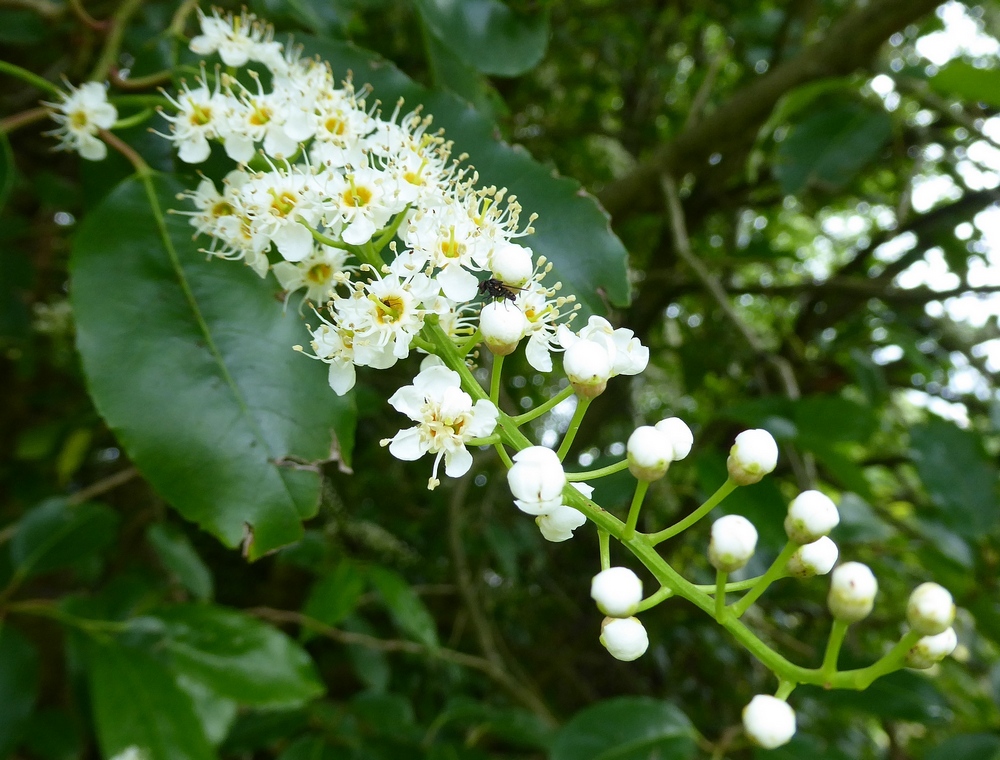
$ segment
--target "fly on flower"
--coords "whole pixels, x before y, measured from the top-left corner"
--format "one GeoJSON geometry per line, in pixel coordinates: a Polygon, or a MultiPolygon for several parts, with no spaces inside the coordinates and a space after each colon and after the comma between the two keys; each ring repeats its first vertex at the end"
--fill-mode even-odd
{"type": "Polygon", "coordinates": [[[523,288],[514,288],[509,286],[497,279],[491,277],[479,283],[478,290],[481,295],[487,295],[497,301],[515,301],[517,296],[514,291],[519,291],[523,288]]]}

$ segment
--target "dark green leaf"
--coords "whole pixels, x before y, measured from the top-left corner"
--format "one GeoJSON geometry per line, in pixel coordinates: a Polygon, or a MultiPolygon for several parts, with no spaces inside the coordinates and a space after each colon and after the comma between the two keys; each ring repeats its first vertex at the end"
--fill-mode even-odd
{"type": "Polygon", "coordinates": [[[851,760],[847,754],[833,747],[827,746],[823,741],[816,737],[797,733],[788,744],[773,750],[767,750],[759,748],[754,749],[754,760],[760,760],[818,760],[851,760]]]}
{"type": "Polygon", "coordinates": [[[11,555],[19,575],[25,577],[69,566],[105,548],[114,541],[119,517],[112,509],[100,504],[88,503],[72,506],[64,499],[56,498],[44,502],[27,513],[21,520],[11,543],[11,555]]]}
{"type": "Polygon", "coordinates": [[[775,159],[774,173],[785,193],[794,195],[810,184],[829,190],[839,189],[848,182],[879,153],[891,135],[892,123],[888,115],[855,101],[848,101],[836,104],[814,113],[792,127],[788,135],[778,146],[775,159]]]}
{"type": "Polygon", "coordinates": [[[387,103],[403,96],[410,107],[423,103],[427,113],[434,115],[434,126],[444,128],[448,139],[455,142],[454,154],[467,153],[480,176],[480,184],[507,187],[524,207],[526,215],[534,211],[540,215],[533,225],[536,231],[527,242],[536,254],[543,255],[556,267],[546,280],[563,281],[566,293],[575,293],[582,308],[581,318],[607,312],[606,301],[621,308],[629,303],[630,291],[626,268],[627,254],[623,245],[610,229],[607,216],[594,200],[573,180],[556,176],[551,169],[535,161],[523,150],[498,142],[495,126],[451,93],[429,91],[410,80],[390,63],[349,44],[307,39],[303,41],[307,53],[320,55],[331,63],[335,73],[353,72],[355,85],[370,83],[374,89],[374,96],[387,103]]]}
{"type": "Polygon", "coordinates": [[[1000,69],[987,69],[977,68],[962,60],[952,60],[936,74],[929,79],[930,86],[943,94],[954,96],[964,100],[978,101],[993,106],[1000,106],[1000,69]]]}
{"type": "Polygon", "coordinates": [[[53,709],[37,710],[30,718],[25,725],[23,744],[35,756],[44,760],[79,760],[83,750],[83,743],[78,726],[69,713],[63,710],[53,709]]]}
{"type": "Polygon", "coordinates": [[[217,695],[209,686],[202,682],[184,675],[179,675],[176,680],[178,686],[190,697],[195,708],[195,712],[203,728],[206,738],[213,747],[218,747],[226,737],[236,717],[239,707],[235,701],[217,695]]]}
{"type": "Polygon", "coordinates": [[[497,114],[503,107],[503,101],[492,87],[488,79],[474,68],[464,62],[442,42],[432,35],[427,35],[425,42],[428,59],[434,81],[438,86],[449,90],[470,103],[480,114],[491,121],[495,121],[497,114]]]}
{"type": "Polygon", "coordinates": [[[196,598],[203,601],[211,599],[213,595],[213,580],[211,572],[199,556],[188,538],[176,528],[160,523],[150,525],[146,535],[163,566],[196,598]]]}
{"type": "Polygon", "coordinates": [[[154,176],[147,184],[138,178],[125,181],[88,218],[76,240],[71,266],[74,315],[77,321],[78,345],[96,405],[148,480],[180,512],[234,547],[247,537],[251,559],[296,540],[302,535],[301,521],[317,512],[320,480],[315,468],[297,464],[327,459],[334,430],[344,459],[349,461],[355,417],[351,399],[340,399],[328,389],[322,366],[295,358],[291,346],[309,341],[302,319],[275,299],[276,284],[245,269],[207,260],[198,250],[184,216],[166,215],[183,188],[172,180],[154,176]]]}
{"type": "Polygon", "coordinates": [[[435,621],[421,599],[403,577],[393,571],[380,567],[372,567],[368,573],[369,579],[380,595],[396,625],[406,634],[418,641],[429,646],[436,647],[438,643],[435,621]]]}
{"type": "Polygon", "coordinates": [[[998,760],[1000,756],[1000,736],[992,734],[964,734],[949,738],[930,751],[924,756],[924,760],[998,760]]]}
{"type": "Polygon", "coordinates": [[[165,649],[171,655],[172,665],[178,672],[206,684],[218,695],[248,706],[287,706],[301,703],[322,694],[324,690],[309,654],[290,637],[275,628],[245,614],[215,606],[191,604],[166,607],[156,612],[155,616],[164,622],[167,628],[165,649]]]}
{"type": "Polygon", "coordinates": [[[320,736],[311,735],[302,737],[294,742],[278,756],[277,760],[337,760],[343,755],[337,750],[328,746],[320,736]]]}
{"type": "Polygon", "coordinates": [[[946,700],[933,681],[920,673],[903,670],[878,679],[867,690],[860,692],[810,689],[809,693],[825,704],[852,711],[864,712],[887,719],[920,722],[945,719],[948,710],[946,700]]]}
{"type": "Polygon", "coordinates": [[[87,665],[96,731],[103,756],[108,759],[134,745],[146,752],[150,760],[211,760],[215,755],[206,738],[195,714],[192,701],[175,683],[172,675],[147,653],[91,639],[87,644],[87,665]]]}
{"type": "Polygon", "coordinates": [[[0,756],[4,756],[16,746],[35,703],[38,687],[38,655],[34,646],[20,633],[5,623],[0,629],[0,756]]]}
{"type": "Polygon", "coordinates": [[[928,494],[940,511],[939,520],[962,536],[975,537],[987,532],[995,526],[1000,515],[997,497],[998,471],[996,464],[987,458],[979,438],[972,432],[960,429],[955,424],[937,419],[911,429],[911,454],[928,494]]]}
{"type": "Polygon", "coordinates": [[[650,698],[634,697],[622,697],[601,702],[578,713],[564,726],[555,739],[550,756],[551,760],[648,760],[654,757],[660,760],[677,760],[694,757],[696,750],[693,727],[687,717],[671,704],[650,698]]]}
{"type": "Polygon", "coordinates": [[[486,74],[505,76],[516,76],[533,68],[545,54],[549,33],[549,23],[547,14],[528,15],[517,13],[499,0],[418,0],[417,5],[424,23],[435,37],[467,64],[486,74]]]}
{"type": "MultiPolygon", "coordinates": [[[[349,560],[342,560],[334,570],[316,582],[313,586],[302,612],[330,626],[335,626],[347,616],[353,612],[365,588],[365,578],[349,560]]],[[[303,633],[308,633],[304,628],[303,633]]]]}
{"type": "Polygon", "coordinates": [[[9,142],[5,134],[0,133],[0,210],[2,210],[6,203],[14,184],[16,170],[13,153],[9,142]]]}

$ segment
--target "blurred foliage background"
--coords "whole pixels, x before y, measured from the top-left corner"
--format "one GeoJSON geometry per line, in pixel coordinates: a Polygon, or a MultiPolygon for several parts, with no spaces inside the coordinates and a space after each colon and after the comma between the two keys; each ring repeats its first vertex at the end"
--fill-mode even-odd
{"type": "MultiPolygon", "coordinates": [[[[473,118],[529,152],[546,171],[574,178],[601,201],[630,257],[631,303],[579,237],[565,237],[558,269],[591,307],[634,329],[652,349],[651,369],[638,378],[619,378],[592,406],[572,457],[584,468],[616,461],[633,427],[677,414],[696,429],[695,451],[654,488],[642,519],[654,530],[691,511],[724,480],[727,448],[740,429],[764,426],[783,446],[776,475],[729,498],[722,508],[748,516],[761,532],[761,548],[747,574],[759,574],[781,547],[784,506],[801,488],[820,487],[840,501],[840,556],[869,563],[881,583],[875,614],[848,636],[844,660],[867,664],[898,636],[907,594],[930,578],[951,589],[959,606],[957,655],[926,673],[900,672],[855,695],[800,686],[793,696],[800,732],[791,745],[771,753],[749,748],[738,730],[740,711],[753,694],[773,690],[772,679],[710,620],[684,603],[664,603],[644,615],[651,651],[635,663],[614,662],[597,642],[600,617],[587,595],[598,561],[596,536],[584,528],[571,543],[549,545],[512,505],[496,456],[484,450],[467,479],[426,492],[426,463],[399,463],[377,444],[400,426],[385,400],[414,370],[362,374],[351,405],[333,411],[341,452],[319,469],[319,508],[299,541],[252,563],[178,515],[136,467],[91,400],[131,381],[116,364],[85,378],[76,349],[69,260],[80,224],[132,170],[120,156],[96,165],[51,151],[35,88],[0,73],[0,616],[0,755],[51,760],[97,757],[145,741],[157,758],[432,758],[785,758],[986,759],[1000,756],[1000,590],[997,579],[1000,315],[1000,7],[993,3],[808,0],[769,2],[549,0],[253,0],[252,9],[315,50],[374,50],[455,110],[442,121],[473,118]]],[[[113,55],[112,92],[156,94],[142,79],[176,65],[181,42],[169,29],[180,8],[171,1],[0,0],[1,57],[55,82],[85,80],[103,55],[113,55]]],[[[760,635],[798,663],[818,664],[829,628],[825,581],[777,583],[747,618],[760,635]]],[[[555,392],[559,377],[535,374],[518,355],[507,360],[506,409],[530,409],[555,392]]],[[[158,353],[155,298],[148,319],[91,337],[117,357],[158,353]]],[[[707,524],[664,546],[675,567],[696,582],[708,583],[707,524]]],[[[124,136],[156,167],[193,178],[142,125],[124,136]]],[[[259,357],[293,375],[323,370],[276,346],[262,346],[259,357]]],[[[626,508],[632,489],[625,476],[601,480],[597,500],[614,511],[626,508]]],[[[556,414],[536,427],[537,439],[552,445],[569,416],[556,414]]],[[[110,272],[102,294],[111,305],[136,293],[110,272]]],[[[126,223],[104,209],[96,239],[126,223]]],[[[201,414],[194,395],[176,414],[201,414]]],[[[225,477],[239,478],[240,453],[225,477]]]]}

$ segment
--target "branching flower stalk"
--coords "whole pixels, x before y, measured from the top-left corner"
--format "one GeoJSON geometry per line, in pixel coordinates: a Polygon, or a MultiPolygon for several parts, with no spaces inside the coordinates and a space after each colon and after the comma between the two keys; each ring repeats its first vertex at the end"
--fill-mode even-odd
{"type": "MultiPolygon", "coordinates": [[[[904,666],[928,667],[954,650],[954,606],[947,591],[931,583],[916,589],[908,607],[909,630],[887,654],[863,669],[837,670],[838,655],[849,625],[861,621],[872,609],[878,586],[868,567],[849,561],[834,570],[828,602],[834,621],[823,663],[811,668],[793,663],[765,643],[740,618],[776,580],[828,574],[837,562],[837,547],[827,536],[840,519],[834,502],[818,491],[805,491],[790,504],[785,526],[789,541],[764,575],[731,583],[728,576],[744,567],[756,551],[757,529],[742,515],[726,515],[713,522],[707,553],[717,583],[702,587],[679,575],[658,546],[701,523],[733,490],[758,482],[777,467],[778,447],[767,430],[747,430],[737,436],[728,457],[728,478],[703,504],[672,525],[647,534],[638,529],[650,484],[666,476],[672,463],[689,455],[693,433],[678,417],[640,426],[630,435],[624,460],[598,469],[567,473],[564,465],[590,404],[617,376],[644,372],[650,353],[631,332],[594,315],[578,330],[570,329],[578,304],[547,279],[554,267],[528,247],[534,216],[522,224],[520,203],[503,188],[477,187],[478,174],[461,159],[451,159],[451,145],[419,108],[406,112],[400,102],[386,115],[349,81],[337,84],[328,65],[285,48],[254,15],[201,15],[202,33],[191,40],[190,49],[206,58],[194,83],[166,96],[163,114],[180,161],[200,165],[216,145],[234,164],[220,185],[208,178],[184,196],[195,208],[184,212],[197,232],[212,240],[206,252],[221,259],[242,261],[262,278],[272,271],[287,293],[303,290],[312,341],[307,356],[327,364],[331,390],[343,395],[356,384],[356,367],[387,369],[421,352],[420,372],[388,400],[412,424],[381,443],[404,461],[434,455],[428,489],[438,486],[441,467],[448,478],[465,476],[473,464],[469,446],[493,445],[506,468],[516,508],[534,517],[544,539],[565,542],[588,521],[597,530],[600,568],[590,590],[604,617],[599,641],[619,660],[640,658],[650,643],[637,614],[678,596],[712,617],[777,678],[776,695],[757,695],[744,712],[744,727],[752,741],[769,748],[782,745],[795,733],[795,715],[786,701],[798,683],[857,690],[904,666]],[[523,345],[527,361],[537,372],[553,372],[553,354],[560,353],[568,385],[531,411],[514,416],[500,408],[505,358],[523,345]],[[592,481],[627,469],[637,481],[624,521],[592,500],[592,481]],[[557,452],[535,444],[523,428],[575,395],[576,408],[557,452]],[[648,570],[659,587],[644,599],[641,580],[630,570],[613,563],[611,538],[648,570]],[[486,350],[494,356],[487,389],[472,371],[486,350]],[[270,92],[262,86],[259,67],[269,70],[270,92]]],[[[146,113],[119,120],[102,84],[88,83],[51,104],[63,147],[100,161],[109,143],[125,154],[131,149],[108,131],[140,122],[146,113]]]]}

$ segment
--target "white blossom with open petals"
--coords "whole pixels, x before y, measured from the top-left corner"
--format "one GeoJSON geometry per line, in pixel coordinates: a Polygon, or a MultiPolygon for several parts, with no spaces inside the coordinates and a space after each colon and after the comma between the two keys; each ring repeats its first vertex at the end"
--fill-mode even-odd
{"type": "Polygon", "coordinates": [[[74,150],[86,159],[95,161],[104,159],[107,154],[107,146],[96,136],[99,129],[109,129],[117,119],[117,109],[107,101],[107,92],[103,84],[95,82],[87,82],[65,94],[61,103],[44,103],[53,109],[50,117],[60,125],[57,129],[49,133],[60,138],[59,149],[74,150]]]}
{"type": "Polygon", "coordinates": [[[441,459],[445,459],[445,473],[450,477],[460,477],[469,471],[473,460],[465,445],[470,440],[490,435],[496,427],[499,411],[489,400],[481,399],[473,403],[471,397],[460,388],[461,379],[458,373],[443,366],[432,366],[418,373],[413,384],[399,389],[388,401],[392,406],[418,424],[413,427],[402,430],[392,438],[383,440],[381,445],[388,445],[391,454],[402,460],[415,461],[428,452],[436,454],[432,475],[428,482],[428,488],[433,490],[440,482],[436,477],[441,459]]]}

